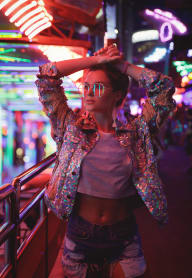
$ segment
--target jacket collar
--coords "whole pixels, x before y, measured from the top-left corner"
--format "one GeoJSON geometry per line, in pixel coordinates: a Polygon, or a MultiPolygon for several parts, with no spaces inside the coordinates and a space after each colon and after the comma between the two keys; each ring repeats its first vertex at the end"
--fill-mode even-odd
{"type": "MultiPolygon", "coordinates": [[[[92,115],[88,112],[79,112],[79,114],[76,121],[76,125],[85,131],[97,131],[97,127],[96,122],[92,115]]],[[[116,132],[121,131],[129,131],[133,129],[133,127],[130,121],[129,117],[125,116],[124,110],[122,109],[116,113],[114,120],[113,127],[115,127],[116,131],[116,132]]]]}

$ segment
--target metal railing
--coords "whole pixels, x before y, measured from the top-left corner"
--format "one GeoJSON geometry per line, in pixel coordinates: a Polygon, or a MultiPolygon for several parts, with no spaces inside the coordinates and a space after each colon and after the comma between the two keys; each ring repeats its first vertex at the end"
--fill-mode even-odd
{"type": "MultiPolygon", "coordinates": [[[[44,188],[39,189],[27,202],[24,207],[20,208],[20,200],[21,186],[35,177],[55,162],[56,154],[54,153],[48,157],[22,173],[13,179],[12,184],[6,184],[0,187],[0,202],[3,202],[4,220],[0,227],[0,246],[4,244],[5,250],[4,254],[5,258],[5,265],[0,274],[0,277],[7,277],[8,273],[10,277],[17,278],[17,259],[22,253],[25,248],[38,227],[43,219],[47,216],[47,210],[45,206],[43,198],[44,192],[44,188]],[[40,215],[39,220],[35,226],[31,231],[29,237],[20,244],[20,224],[29,214],[31,210],[38,206],[39,206],[40,215]]],[[[45,277],[48,277],[48,274],[46,273],[45,277]]]]}

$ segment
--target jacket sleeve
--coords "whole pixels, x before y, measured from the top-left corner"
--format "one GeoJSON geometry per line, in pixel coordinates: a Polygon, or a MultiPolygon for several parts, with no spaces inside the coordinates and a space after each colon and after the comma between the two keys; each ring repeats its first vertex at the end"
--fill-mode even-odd
{"type": "Polygon", "coordinates": [[[137,132],[134,145],[134,151],[135,155],[133,171],[133,181],[140,196],[147,207],[149,211],[158,222],[159,224],[163,224],[167,223],[168,219],[167,201],[162,182],[158,174],[157,161],[156,157],[154,155],[150,132],[149,127],[143,117],[139,118],[136,118],[134,122],[137,132]]]}
{"type": "Polygon", "coordinates": [[[43,106],[43,110],[50,119],[51,127],[51,134],[53,138],[56,142],[58,147],[62,141],[64,132],[67,125],[73,117],[73,111],[68,107],[67,103],[67,99],[64,93],[64,89],[62,86],[62,82],[61,77],[56,67],[55,63],[49,63],[43,65],[39,67],[39,73],[37,76],[38,80],[35,82],[37,86],[39,95],[39,99],[43,106]]]}
{"type": "Polygon", "coordinates": [[[175,102],[172,96],[175,90],[174,84],[171,78],[158,72],[148,69],[143,69],[143,70],[139,79],[139,83],[140,87],[144,87],[147,91],[147,98],[146,103],[143,108],[143,115],[146,122],[147,122],[150,129],[150,132],[155,133],[161,126],[170,113],[175,107],[175,102]]]}

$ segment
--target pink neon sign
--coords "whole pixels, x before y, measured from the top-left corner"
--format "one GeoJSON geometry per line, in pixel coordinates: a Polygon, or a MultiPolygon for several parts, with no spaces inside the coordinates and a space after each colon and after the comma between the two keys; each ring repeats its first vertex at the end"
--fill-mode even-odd
{"type": "Polygon", "coordinates": [[[173,36],[173,31],[170,23],[169,22],[165,22],[161,25],[160,30],[160,38],[162,42],[165,42],[171,40],[173,36]]]}
{"type": "Polygon", "coordinates": [[[172,39],[173,31],[173,27],[176,32],[176,33],[183,34],[185,34],[187,31],[187,27],[176,17],[170,12],[161,10],[162,9],[154,9],[153,11],[146,8],[145,13],[147,16],[151,16],[156,20],[164,22],[161,26],[160,29],[160,38],[162,42],[165,42],[172,39]]]}

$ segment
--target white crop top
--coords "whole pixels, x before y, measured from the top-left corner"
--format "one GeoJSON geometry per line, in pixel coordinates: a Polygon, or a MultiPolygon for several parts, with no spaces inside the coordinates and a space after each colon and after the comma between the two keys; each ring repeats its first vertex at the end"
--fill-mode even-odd
{"type": "Polygon", "coordinates": [[[105,198],[116,199],[127,197],[136,194],[136,189],[129,182],[132,170],[132,161],[130,152],[125,147],[124,149],[113,135],[114,134],[108,133],[100,132],[100,138],[94,148],[90,151],[82,162],[81,166],[81,170],[79,183],[78,188],[78,192],[97,197],[105,198]]]}

